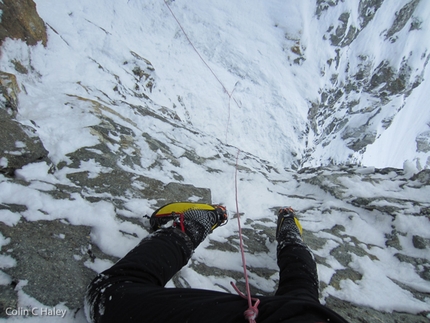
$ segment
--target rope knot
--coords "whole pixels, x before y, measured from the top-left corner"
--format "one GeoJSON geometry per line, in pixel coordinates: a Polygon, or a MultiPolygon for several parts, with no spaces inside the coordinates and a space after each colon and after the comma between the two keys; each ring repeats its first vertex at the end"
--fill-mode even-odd
{"type": "Polygon", "coordinates": [[[255,305],[252,307],[248,308],[244,313],[245,318],[250,322],[255,322],[256,317],[258,316],[258,312],[259,312],[255,305]]]}
{"type": "Polygon", "coordinates": [[[248,287],[248,295],[246,295],[240,291],[236,285],[232,282],[231,283],[232,287],[233,287],[238,294],[238,295],[247,300],[248,300],[248,308],[244,313],[245,318],[250,322],[248,323],[256,323],[255,319],[257,318],[259,312],[258,310],[258,306],[260,302],[261,301],[257,298],[252,298],[250,294],[249,293],[249,284],[248,287]],[[252,305],[252,301],[256,302],[254,303],[256,304],[252,305]]]}

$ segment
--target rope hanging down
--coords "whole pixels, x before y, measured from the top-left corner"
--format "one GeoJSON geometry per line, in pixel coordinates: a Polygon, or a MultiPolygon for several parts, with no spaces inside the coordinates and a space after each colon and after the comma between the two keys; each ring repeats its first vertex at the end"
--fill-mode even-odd
{"type": "Polygon", "coordinates": [[[246,291],[247,295],[244,295],[237,287],[232,281],[231,284],[238,294],[242,297],[248,300],[248,309],[244,313],[246,319],[251,323],[256,323],[255,319],[258,314],[258,307],[260,300],[256,298],[252,298],[251,295],[250,288],[247,271],[246,264],[245,254],[244,250],[242,232],[240,220],[240,216],[238,204],[238,180],[237,176],[238,170],[238,160],[240,151],[239,148],[236,156],[235,175],[235,191],[236,213],[238,222],[239,234],[240,248],[242,257],[242,261],[244,273],[246,287],[246,291]],[[252,305],[252,301],[255,301],[255,306],[252,305]]]}
{"type": "MultiPolygon", "coordinates": [[[[179,21],[175,15],[167,2],[167,0],[164,0],[164,2],[167,7],[180,28],[190,44],[199,57],[219,83],[230,98],[231,98],[232,94],[227,89],[215,73],[211,68],[206,62],[194,45],[190,39],[179,21]]],[[[234,98],[232,99],[238,104],[234,98]]]]}
{"type": "Polygon", "coordinates": [[[209,70],[221,86],[222,87],[224,92],[228,95],[229,99],[228,108],[228,119],[227,123],[226,140],[225,140],[227,144],[227,138],[228,128],[230,121],[230,102],[232,98],[238,107],[240,107],[239,103],[238,103],[234,97],[232,97],[233,93],[238,82],[236,82],[234,89],[230,92],[228,91],[226,87],[216,74],[208,64],[194,45],[180,22],[167,2],[167,0],[163,0],[166,6],[182,31],[186,38],[189,43],[200,59],[209,70]]]}
{"type": "MultiPolygon", "coordinates": [[[[238,160],[240,152],[239,148],[236,156],[235,177],[235,191],[236,211],[238,222],[240,245],[245,280],[246,286],[246,295],[241,292],[232,281],[231,284],[238,294],[242,297],[248,300],[248,309],[244,313],[245,318],[251,323],[255,323],[255,320],[258,314],[258,306],[261,301],[257,298],[252,298],[250,291],[250,287],[247,272],[245,254],[244,250],[242,233],[238,203],[238,181],[237,177],[238,169],[238,160]],[[254,300],[255,305],[251,304],[254,300]]],[[[229,102],[228,106],[229,110],[229,122],[230,120],[230,102],[232,98],[239,108],[240,106],[233,96],[234,89],[230,93],[215,73],[207,63],[196,48],[190,39],[179,21],[173,12],[166,0],[163,0],[166,6],[182,31],[191,46],[201,60],[210,71],[215,78],[219,83],[223,89],[225,93],[229,96],[229,102]]],[[[227,133],[226,138],[227,140],[227,133]]]]}

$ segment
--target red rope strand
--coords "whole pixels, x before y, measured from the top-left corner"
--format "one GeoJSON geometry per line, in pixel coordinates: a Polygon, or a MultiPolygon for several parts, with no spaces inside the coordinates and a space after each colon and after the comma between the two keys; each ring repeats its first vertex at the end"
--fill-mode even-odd
{"type": "Polygon", "coordinates": [[[256,323],[255,319],[258,314],[258,307],[260,300],[256,298],[251,297],[250,287],[248,277],[246,265],[245,253],[243,244],[242,229],[241,230],[240,216],[238,202],[238,180],[237,176],[238,172],[238,161],[240,152],[239,148],[236,156],[235,177],[235,191],[236,213],[238,222],[239,234],[240,248],[241,252],[244,275],[245,279],[246,291],[247,294],[245,295],[241,292],[239,290],[235,284],[232,281],[231,284],[239,295],[244,298],[248,300],[248,309],[244,313],[246,319],[251,323],[256,323]],[[252,301],[255,301],[255,305],[253,307],[252,301]]]}
{"type": "Polygon", "coordinates": [[[211,68],[206,62],[201,55],[194,45],[191,41],[181,24],[177,18],[168,4],[166,0],[164,0],[164,2],[167,7],[176,21],[183,33],[194,50],[202,61],[211,72],[216,79],[220,84],[226,93],[230,96],[231,96],[229,92],[224,85],[219,79],[212,69],[211,68]]]}
{"type": "Polygon", "coordinates": [[[228,95],[229,99],[228,106],[228,119],[227,123],[225,139],[225,143],[228,143],[227,137],[228,135],[228,130],[230,122],[230,107],[231,99],[232,99],[240,109],[240,106],[236,99],[232,96],[236,88],[237,82],[236,83],[232,91],[230,92],[228,91],[226,87],[213,70],[205,60],[195,46],[184,29],[182,25],[167,2],[168,1],[164,0],[164,2],[166,6],[175,20],[185,36],[187,40],[200,59],[209,70],[221,86],[222,87],[224,92],[228,95]]]}
{"type": "MultiPolygon", "coordinates": [[[[240,245],[246,288],[246,295],[241,292],[233,282],[231,283],[233,287],[240,296],[248,300],[248,309],[244,313],[245,318],[251,323],[255,323],[255,320],[258,314],[258,306],[261,301],[257,298],[252,298],[250,288],[246,265],[245,253],[243,243],[242,231],[241,227],[239,210],[238,201],[238,181],[237,177],[238,169],[238,160],[240,152],[239,148],[236,156],[235,177],[235,191],[236,211],[238,222],[240,245]],[[256,304],[252,305],[253,300],[256,304]]],[[[239,108],[241,107],[233,96],[232,96],[235,89],[234,87],[231,93],[230,93],[212,69],[204,59],[194,45],[190,39],[179,21],[170,7],[166,0],[164,2],[173,17],[182,31],[189,43],[193,49],[221,86],[226,94],[229,96],[228,111],[228,118],[226,134],[226,143],[227,141],[228,126],[230,122],[230,104],[232,98],[239,108]]]]}

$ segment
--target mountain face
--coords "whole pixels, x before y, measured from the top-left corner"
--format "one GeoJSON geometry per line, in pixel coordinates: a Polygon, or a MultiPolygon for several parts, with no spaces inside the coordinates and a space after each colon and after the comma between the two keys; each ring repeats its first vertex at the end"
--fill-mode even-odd
{"type": "MultiPolygon", "coordinates": [[[[171,116],[181,123],[271,162],[279,167],[292,168],[333,164],[361,164],[370,166],[402,168],[404,161],[411,160],[419,170],[428,167],[430,114],[426,100],[429,86],[425,80],[429,58],[427,38],[430,29],[426,18],[430,13],[425,1],[363,1],[303,1],[293,4],[274,1],[265,5],[254,3],[234,6],[221,2],[208,7],[201,1],[190,6],[172,2],[172,11],[180,23],[180,27],[163,1],[139,5],[132,1],[125,6],[95,3],[96,9],[89,5],[78,3],[68,6],[38,2],[37,9],[43,20],[39,16],[22,19],[31,22],[33,27],[19,25],[13,14],[26,4],[19,0],[13,9],[3,4],[3,70],[20,78],[43,83],[51,98],[59,94],[51,89],[60,86],[70,95],[98,98],[111,105],[150,105],[152,109],[171,116]],[[8,30],[13,38],[22,38],[27,43],[12,42],[6,38],[8,30]],[[46,44],[48,34],[51,42],[45,47],[35,45],[29,53],[26,44],[46,44]]],[[[30,118],[21,107],[23,123],[30,118]]],[[[28,94],[32,97],[43,99],[43,95],[28,94]]],[[[67,100],[59,98],[66,105],[67,100]]]]}
{"type": "Polygon", "coordinates": [[[343,162],[336,156],[330,156],[332,146],[335,150],[345,144],[349,153],[348,161],[378,164],[379,165],[401,166],[403,152],[414,151],[413,159],[419,168],[428,168],[429,137],[427,105],[425,101],[427,84],[423,84],[429,59],[428,44],[422,37],[423,21],[421,14],[425,4],[419,1],[398,2],[394,8],[392,3],[381,1],[360,1],[347,8],[336,1],[318,1],[316,14],[321,32],[316,38],[324,40],[317,45],[322,47],[330,42],[331,56],[322,55],[325,64],[319,66],[324,84],[319,90],[319,96],[316,101],[311,102],[308,118],[314,137],[313,143],[315,148],[310,149],[309,158],[324,161],[343,162]],[[422,128],[413,130],[408,123],[407,114],[413,119],[424,117],[422,128]],[[407,132],[414,132],[406,136],[409,140],[403,140],[407,132]],[[390,142],[384,137],[391,136],[390,142]],[[381,151],[384,157],[377,156],[381,151]]]}
{"type": "Polygon", "coordinates": [[[151,1],[74,1],[69,3],[25,0],[0,2],[1,23],[0,32],[0,248],[0,316],[5,317],[5,307],[50,305],[68,309],[69,322],[85,322],[81,309],[84,290],[91,278],[117,260],[150,233],[146,216],[169,201],[189,201],[226,204],[230,209],[230,223],[211,234],[169,286],[209,288],[232,292],[231,278],[244,286],[238,250],[238,230],[232,209],[235,204],[234,173],[238,172],[239,202],[253,293],[264,295],[273,293],[277,283],[275,228],[276,208],[289,205],[296,209],[305,230],[304,238],[316,255],[320,280],[320,300],[354,322],[423,322],[428,321],[430,284],[430,199],[430,112],[428,102],[429,21],[430,7],[425,1],[351,1],[323,0],[289,3],[282,1],[215,2],[151,1]]]}

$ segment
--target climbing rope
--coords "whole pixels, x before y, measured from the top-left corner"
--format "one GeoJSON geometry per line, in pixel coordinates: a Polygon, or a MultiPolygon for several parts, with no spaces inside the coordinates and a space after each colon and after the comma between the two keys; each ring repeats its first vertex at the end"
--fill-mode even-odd
{"type": "MultiPolygon", "coordinates": [[[[255,320],[258,314],[258,306],[261,301],[257,298],[252,298],[250,291],[249,281],[247,272],[245,254],[244,248],[238,203],[238,181],[237,177],[238,173],[238,162],[240,151],[240,149],[238,149],[235,168],[235,193],[236,211],[238,223],[240,246],[244,274],[246,287],[246,295],[239,290],[233,282],[230,283],[239,295],[248,301],[248,309],[244,313],[245,318],[251,323],[255,323],[255,320]],[[253,306],[253,300],[255,303],[253,306]]],[[[226,135],[226,139],[227,141],[228,125],[230,121],[230,102],[232,98],[239,108],[240,106],[233,96],[234,88],[230,93],[212,69],[207,63],[196,48],[184,29],[166,0],[163,0],[166,6],[182,31],[191,46],[203,63],[209,70],[221,86],[229,98],[228,109],[228,119],[226,135]]],[[[235,85],[236,88],[237,83],[235,85]]]]}
{"type": "Polygon", "coordinates": [[[236,211],[239,233],[240,248],[242,257],[242,261],[246,288],[246,295],[244,295],[232,281],[231,284],[238,294],[242,297],[248,300],[248,309],[244,313],[246,319],[251,323],[256,323],[255,319],[258,314],[258,307],[260,300],[256,298],[251,297],[250,287],[248,277],[246,265],[245,253],[243,243],[242,230],[241,228],[240,215],[238,203],[238,180],[237,176],[238,172],[238,161],[240,152],[239,148],[236,156],[235,175],[235,193],[236,211]],[[255,301],[255,305],[252,304],[253,301],[255,301]]]}
{"type": "Polygon", "coordinates": [[[164,2],[166,6],[182,31],[190,45],[203,63],[208,69],[218,82],[221,86],[224,92],[228,95],[229,99],[228,106],[228,117],[226,135],[226,144],[227,142],[227,138],[228,128],[230,121],[230,102],[232,98],[235,103],[239,108],[240,106],[236,99],[232,96],[238,83],[237,81],[232,91],[230,92],[216,74],[213,70],[205,60],[195,46],[191,40],[180,22],[169,5],[167,1],[168,0],[164,0],[164,2]]]}
{"type": "MultiPolygon", "coordinates": [[[[172,10],[167,2],[167,0],[164,0],[164,2],[167,7],[180,28],[190,44],[201,60],[206,66],[210,71],[215,78],[230,98],[231,98],[232,94],[227,89],[212,69],[207,63],[196,48],[193,43],[190,39],[179,21],[172,10]]],[[[232,99],[238,104],[234,98],[232,99]]]]}

